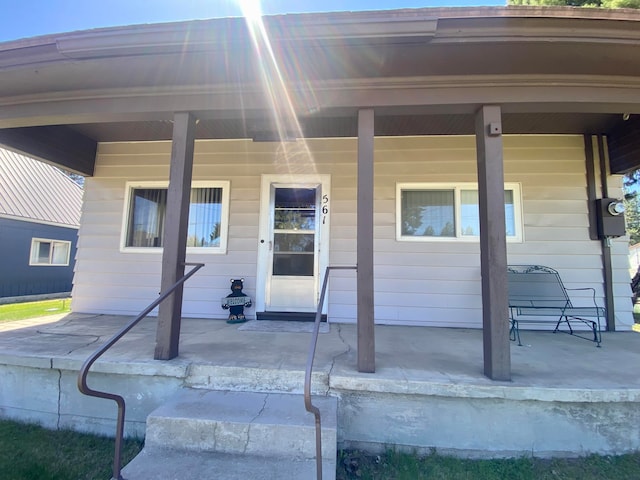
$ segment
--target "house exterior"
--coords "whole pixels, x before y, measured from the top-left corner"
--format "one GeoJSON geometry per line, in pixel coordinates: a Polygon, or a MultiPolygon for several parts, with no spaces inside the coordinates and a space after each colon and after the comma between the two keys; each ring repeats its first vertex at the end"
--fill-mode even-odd
{"type": "Polygon", "coordinates": [[[0,143],[87,175],[73,292],[73,311],[135,315],[184,274],[184,262],[205,263],[205,267],[159,309],[157,359],[176,357],[181,317],[227,318],[219,299],[229,293],[230,278],[244,278],[245,292],[255,300],[249,317],[265,312],[315,312],[325,271],[328,266],[357,264],[357,272],[332,272],[324,310],[330,322],[358,323],[358,370],[375,371],[375,324],[483,328],[487,377],[509,380],[506,264],[542,264],[557,269],[570,287],[595,286],[598,302],[607,308],[609,330],[630,330],[633,323],[626,237],[618,229],[598,229],[599,205],[621,197],[621,174],[640,165],[640,15],[637,11],[530,7],[450,8],[273,16],[262,20],[225,19],[102,29],[41,37],[0,44],[0,143]]]}
{"type": "Polygon", "coordinates": [[[82,189],[58,169],[42,162],[5,149],[0,149],[0,235],[2,275],[0,279],[0,298],[71,292],[82,200],[82,189]]]}

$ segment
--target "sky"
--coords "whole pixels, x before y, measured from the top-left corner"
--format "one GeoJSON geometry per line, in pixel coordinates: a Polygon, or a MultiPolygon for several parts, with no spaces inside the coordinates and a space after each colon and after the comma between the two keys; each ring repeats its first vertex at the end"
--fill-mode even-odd
{"type": "MultiPolygon", "coordinates": [[[[47,34],[114,26],[240,16],[241,10],[236,0],[0,0],[0,42],[13,40],[47,34]]],[[[404,8],[478,6],[483,5],[504,6],[507,0],[263,0],[261,6],[263,14],[340,11],[359,11],[404,8]]]]}

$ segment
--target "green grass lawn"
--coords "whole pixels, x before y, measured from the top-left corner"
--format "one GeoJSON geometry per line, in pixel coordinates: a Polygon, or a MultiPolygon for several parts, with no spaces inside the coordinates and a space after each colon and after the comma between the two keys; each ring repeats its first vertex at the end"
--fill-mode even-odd
{"type": "MultiPolygon", "coordinates": [[[[35,426],[0,419],[0,480],[105,480],[111,478],[114,450],[114,439],[68,431],[54,431],[35,426]]],[[[142,449],[142,442],[138,440],[126,440],[123,450],[123,465],[128,462],[142,449]]]]}
{"type": "MultiPolygon", "coordinates": [[[[337,480],[446,480],[565,480],[640,479],[640,453],[618,456],[590,456],[577,459],[544,459],[528,458],[489,460],[467,460],[437,455],[418,456],[390,451],[382,455],[372,455],[356,451],[338,451],[337,480]]],[[[82,480],[111,478],[114,447],[114,439],[68,431],[53,431],[30,425],[0,419],[0,480],[82,480]]],[[[51,315],[70,311],[70,298],[18,304],[0,305],[0,322],[51,315]]],[[[126,440],[123,454],[123,465],[130,461],[142,448],[142,440],[126,440]]],[[[633,312],[640,317],[640,305],[636,305],[633,312]]]]}
{"type": "Polygon", "coordinates": [[[70,311],[71,300],[68,298],[64,299],[57,299],[34,302],[8,304],[4,305],[0,305],[0,322],[12,321],[38,317],[68,312],[70,311]]]}
{"type": "Polygon", "coordinates": [[[352,451],[339,452],[337,480],[427,480],[587,480],[597,480],[610,479],[623,480],[640,479],[640,453],[620,456],[591,456],[575,459],[545,459],[527,458],[488,460],[467,460],[442,456],[434,454],[423,457],[393,452],[388,452],[382,456],[368,455],[352,451]]]}
{"type": "MultiPolygon", "coordinates": [[[[640,478],[640,453],[618,456],[591,456],[575,459],[557,459],[549,460],[530,458],[487,460],[467,460],[433,454],[423,457],[390,451],[382,455],[373,455],[355,451],[338,451],[337,480],[562,480],[636,480],[640,478]]],[[[111,478],[114,447],[114,439],[68,431],[53,431],[36,426],[0,419],[0,480],[105,480],[111,478]]],[[[123,451],[123,467],[143,448],[142,440],[127,439],[123,451]]]]}

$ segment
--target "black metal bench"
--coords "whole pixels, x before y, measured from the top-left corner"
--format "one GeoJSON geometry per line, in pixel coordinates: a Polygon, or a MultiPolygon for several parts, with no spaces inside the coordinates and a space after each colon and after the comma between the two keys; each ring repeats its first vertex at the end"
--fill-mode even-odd
{"type": "Polygon", "coordinates": [[[563,332],[595,342],[599,348],[601,340],[600,317],[606,318],[605,308],[598,306],[595,300],[595,288],[586,288],[566,289],[557,271],[549,267],[538,265],[508,265],[508,281],[510,324],[510,339],[516,341],[521,345],[519,326],[523,323],[555,323],[554,332],[563,332]],[[594,306],[580,307],[573,306],[567,290],[591,290],[594,306]],[[576,334],[571,324],[573,322],[579,322],[589,327],[593,335],[593,339],[576,334]],[[566,323],[568,330],[560,330],[561,323],[566,323]]]}

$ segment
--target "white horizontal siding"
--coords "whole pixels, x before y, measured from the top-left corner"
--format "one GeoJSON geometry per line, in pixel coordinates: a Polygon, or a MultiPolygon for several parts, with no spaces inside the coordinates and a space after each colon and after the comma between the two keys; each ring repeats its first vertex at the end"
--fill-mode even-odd
{"type": "MultiPolygon", "coordinates": [[[[397,182],[477,182],[475,137],[375,138],[374,234],[375,310],[376,323],[435,326],[481,327],[482,320],[479,243],[452,242],[398,242],[395,237],[397,182]]],[[[332,175],[330,265],[355,265],[356,256],[356,175],[357,145],[354,139],[308,140],[309,156],[299,146],[290,145],[288,152],[279,149],[277,144],[246,141],[198,141],[195,148],[194,180],[230,180],[230,219],[227,255],[188,255],[187,261],[203,261],[207,266],[186,284],[184,316],[223,318],[228,314],[220,308],[220,298],[229,293],[230,278],[245,277],[245,292],[255,299],[261,174],[319,173],[332,175]]],[[[558,270],[568,287],[595,287],[599,303],[603,305],[601,242],[589,240],[584,147],[582,136],[504,136],[505,181],[522,183],[524,242],[507,244],[509,264],[545,264],[558,270]]],[[[100,144],[95,177],[87,181],[74,293],[74,308],[78,311],[137,314],[158,294],[161,255],[123,253],[119,250],[126,180],[167,180],[171,146],[169,142],[100,144]]],[[[333,322],[355,322],[356,313],[355,272],[338,271],[331,274],[328,314],[333,322]]],[[[631,324],[631,307],[624,304],[629,289],[626,244],[623,239],[613,241],[616,304],[620,325],[631,324]]],[[[589,301],[588,293],[575,292],[575,304],[589,301]]],[[[249,318],[256,313],[248,309],[249,318]]]]}

